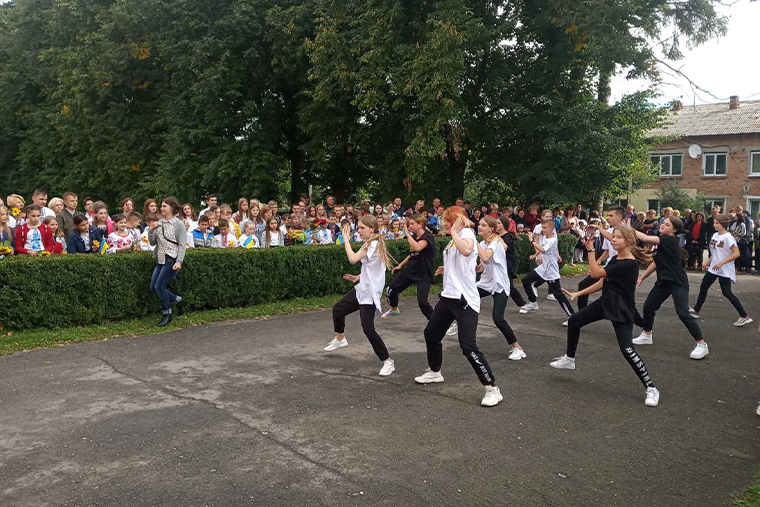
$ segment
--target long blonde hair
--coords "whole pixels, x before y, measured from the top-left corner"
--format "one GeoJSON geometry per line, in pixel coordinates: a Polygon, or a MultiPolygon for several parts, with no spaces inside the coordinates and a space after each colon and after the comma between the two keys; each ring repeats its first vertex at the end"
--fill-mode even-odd
{"type": "Polygon", "coordinates": [[[366,214],[359,218],[359,222],[372,229],[373,235],[365,241],[363,247],[366,246],[368,248],[372,241],[378,241],[377,252],[387,269],[398,263],[389,253],[383,236],[379,232],[379,226],[376,217],[370,214],[366,214]]]}
{"type": "Polygon", "coordinates": [[[4,205],[0,205],[0,211],[5,211],[6,213],[6,220],[5,224],[0,224],[0,226],[4,232],[6,232],[8,236],[8,239],[11,240],[12,239],[12,235],[11,230],[9,225],[10,217],[10,209],[4,205]]]}
{"type": "Polygon", "coordinates": [[[614,227],[614,231],[619,231],[623,237],[627,244],[629,249],[636,260],[643,266],[648,266],[652,261],[652,255],[649,250],[639,245],[635,231],[632,227],[623,224],[614,227]]]}

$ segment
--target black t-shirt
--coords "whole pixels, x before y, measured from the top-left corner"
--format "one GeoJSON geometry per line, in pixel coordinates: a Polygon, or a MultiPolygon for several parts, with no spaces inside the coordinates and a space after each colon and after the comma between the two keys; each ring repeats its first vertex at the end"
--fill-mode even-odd
{"type": "Polygon", "coordinates": [[[679,286],[688,288],[688,280],[687,275],[681,261],[680,246],[679,238],[674,236],[664,236],[660,235],[660,244],[655,247],[653,258],[657,268],[658,281],[670,282],[679,286]]]}
{"type": "Polygon", "coordinates": [[[515,251],[513,246],[514,240],[510,233],[506,233],[501,236],[507,246],[506,255],[508,274],[511,280],[515,279],[517,278],[516,271],[516,260],[515,251]]]}
{"type": "Polygon", "coordinates": [[[427,281],[432,283],[434,278],[433,276],[435,269],[435,250],[436,246],[434,236],[426,230],[419,239],[415,236],[415,241],[427,241],[427,245],[422,251],[416,252],[410,252],[410,258],[408,272],[409,279],[419,281],[427,281]]]}
{"type": "Polygon", "coordinates": [[[634,322],[636,313],[635,300],[634,296],[639,272],[638,261],[631,259],[620,259],[615,257],[605,265],[604,269],[607,275],[603,286],[601,300],[605,318],[614,322],[634,322]]]}

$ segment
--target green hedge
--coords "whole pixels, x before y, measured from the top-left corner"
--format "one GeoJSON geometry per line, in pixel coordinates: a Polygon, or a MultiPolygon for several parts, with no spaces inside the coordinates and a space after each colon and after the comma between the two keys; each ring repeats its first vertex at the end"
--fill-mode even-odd
{"type": "MultiPolygon", "coordinates": [[[[4,329],[20,329],[90,324],[142,316],[159,311],[157,298],[149,291],[149,281],[155,262],[150,253],[130,253],[114,255],[74,255],[40,258],[13,256],[0,261],[0,306],[3,310],[0,323],[4,329]]],[[[319,296],[345,292],[353,285],[341,279],[344,273],[359,274],[360,265],[349,265],[343,247],[333,246],[299,246],[275,249],[245,250],[189,249],[183,268],[171,285],[172,290],[187,299],[191,307],[206,309],[247,306],[289,298],[319,296]]],[[[529,268],[527,257],[533,252],[527,240],[515,242],[519,272],[527,272],[529,268]]],[[[408,242],[391,240],[388,247],[391,253],[399,262],[409,253],[408,242]]],[[[564,260],[571,258],[576,238],[560,235],[560,250],[564,260]]],[[[437,238],[437,264],[442,263],[442,250],[449,240],[437,238]]]]}

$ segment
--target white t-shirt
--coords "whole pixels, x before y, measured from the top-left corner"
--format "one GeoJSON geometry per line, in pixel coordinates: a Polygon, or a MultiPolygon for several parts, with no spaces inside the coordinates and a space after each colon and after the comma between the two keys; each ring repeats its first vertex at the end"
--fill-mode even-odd
{"type": "Polygon", "coordinates": [[[56,216],[54,211],[50,208],[46,206],[41,208],[41,221],[42,221],[49,216],[53,216],[54,217],[56,216]]]}
{"type": "Polygon", "coordinates": [[[539,236],[539,237],[543,237],[542,226],[542,225],[543,224],[540,223],[536,224],[533,230],[533,234],[539,236]]]}
{"type": "Polygon", "coordinates": [[[490,292],[491,294],[504,292],[509,295],[510,289],[510,282],[507,270],[506,252],[503,241],[498,238],[492,240],[487,246],[484,240],[480,244],[484,250],[492,249],[493,255],[489,261],[483,263],[484,269],[480,279],[477,283],[477,287],[490,292]]]}
{"type": "Polygon", "coordinates": [[[9,214],[11,213],[9,211],[8,218],[8,224],[9,228],[14,229],[15,229],[18,224],[16,218],[9,214]]]}
{"type": "Polygon", "coordinates": [[[386,267],[382,259],[377,252],[378,241],[376,240],[370,243],[367,251],[367,255],[360,260],[362,264],[359,282],[355,287],[356,295],[359,304],[366,305],[373,305],[379,310],[381,310],[381,295],[384,288],[386,267]]]}
{"type": "MultiPolygon", "coordinates": [[[[272,247],[278,247],[279,245],[280,232],[276,232],[270,232],[270,237],[269,246],[272,247]]],[[[266,241],[266,237],[265,234],[266,233],[262,234],[262,240],[266,241]]]]}
{"type": "MultiPolygon", "coordinates": [[[[612,246],[609,240],[605,238],[603,244],[603,250],[607,250],[609,252],[607,262],[613,259],[612,258],[617,256],[617,252],[612,246]]],[[[614,233],[614,227],[609,227],[606,231],[610,234],[614,233]]]]}
{"type": "Polygon", "coordinates": [[[727,258],[732,254],[731,248],[737,245],[736,240],[730,232],[720,234],[716,232],[713,235],[709,243],[709,248],[712,256],[712,260],[708,271],[718,276],[730,278],[732,282],[736,282],[736,274],[734,260],[725,264],[719,269],[715,270],[713,266],[727,258]]]}
{"type": "Polygon", "coordinates": [[[540,253],[542,262],[536,269],[536,273],[543,279],[547,281],[553,281],[560,278],[558,262],[559,253],[558,252],[558,240],[556,235],[551,237],[542,237],[539,243],[545,251],[541,255],[540,253]]]}
{"type": "Polygon", "coordinates": [[[471,308],[479,313],[480,307],[480,298],[477,290],[475,269],[478,257],[475,234],[471,228],[463,228],[460,232],[460,238],[467,240],[471,240],[473,247],[471,254],[467,257],[461,254],[452,241],[446,247],[443,254],[444,260],[444,286],[441,296],[452,299],[459,300],[463,297],[471,308]]]}

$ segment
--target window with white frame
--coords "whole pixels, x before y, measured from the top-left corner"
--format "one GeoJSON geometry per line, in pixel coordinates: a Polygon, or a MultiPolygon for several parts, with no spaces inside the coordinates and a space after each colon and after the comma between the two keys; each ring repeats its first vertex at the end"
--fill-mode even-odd
{"type": "Polygon", "coordinates": [[[727,172],[727,153],[706,153],[703,157],[703,176],[726,176],[727,172]]]}
{"type": "Polygon", "coordinates": [[[725,212],[725,198],[715,198],[709,197],[706,199],[706,203],[708,207],[708,210],[711,210],[712,208],[720,206],[722,212],[725,212]]]}
{"type": "Polygon", "coordinates": [[[647,206],[648,210],[655,210],[656,214],[660,212],[660,200],[650,199],[647,202],[647,206]]]}
{"type": "Polygon", "coordinates": [[[750,153],[750,175],[756,176],[760,176],[760,151],[754,151],[750,153]]]}
{"type": "Polygon", "coordinates": [[[660,177],[682,176],[682,166],[683,156],[680,154],[657,154],[655,155],[651,155],[650,159],[651,167],[658,170],[660,177]]]}

